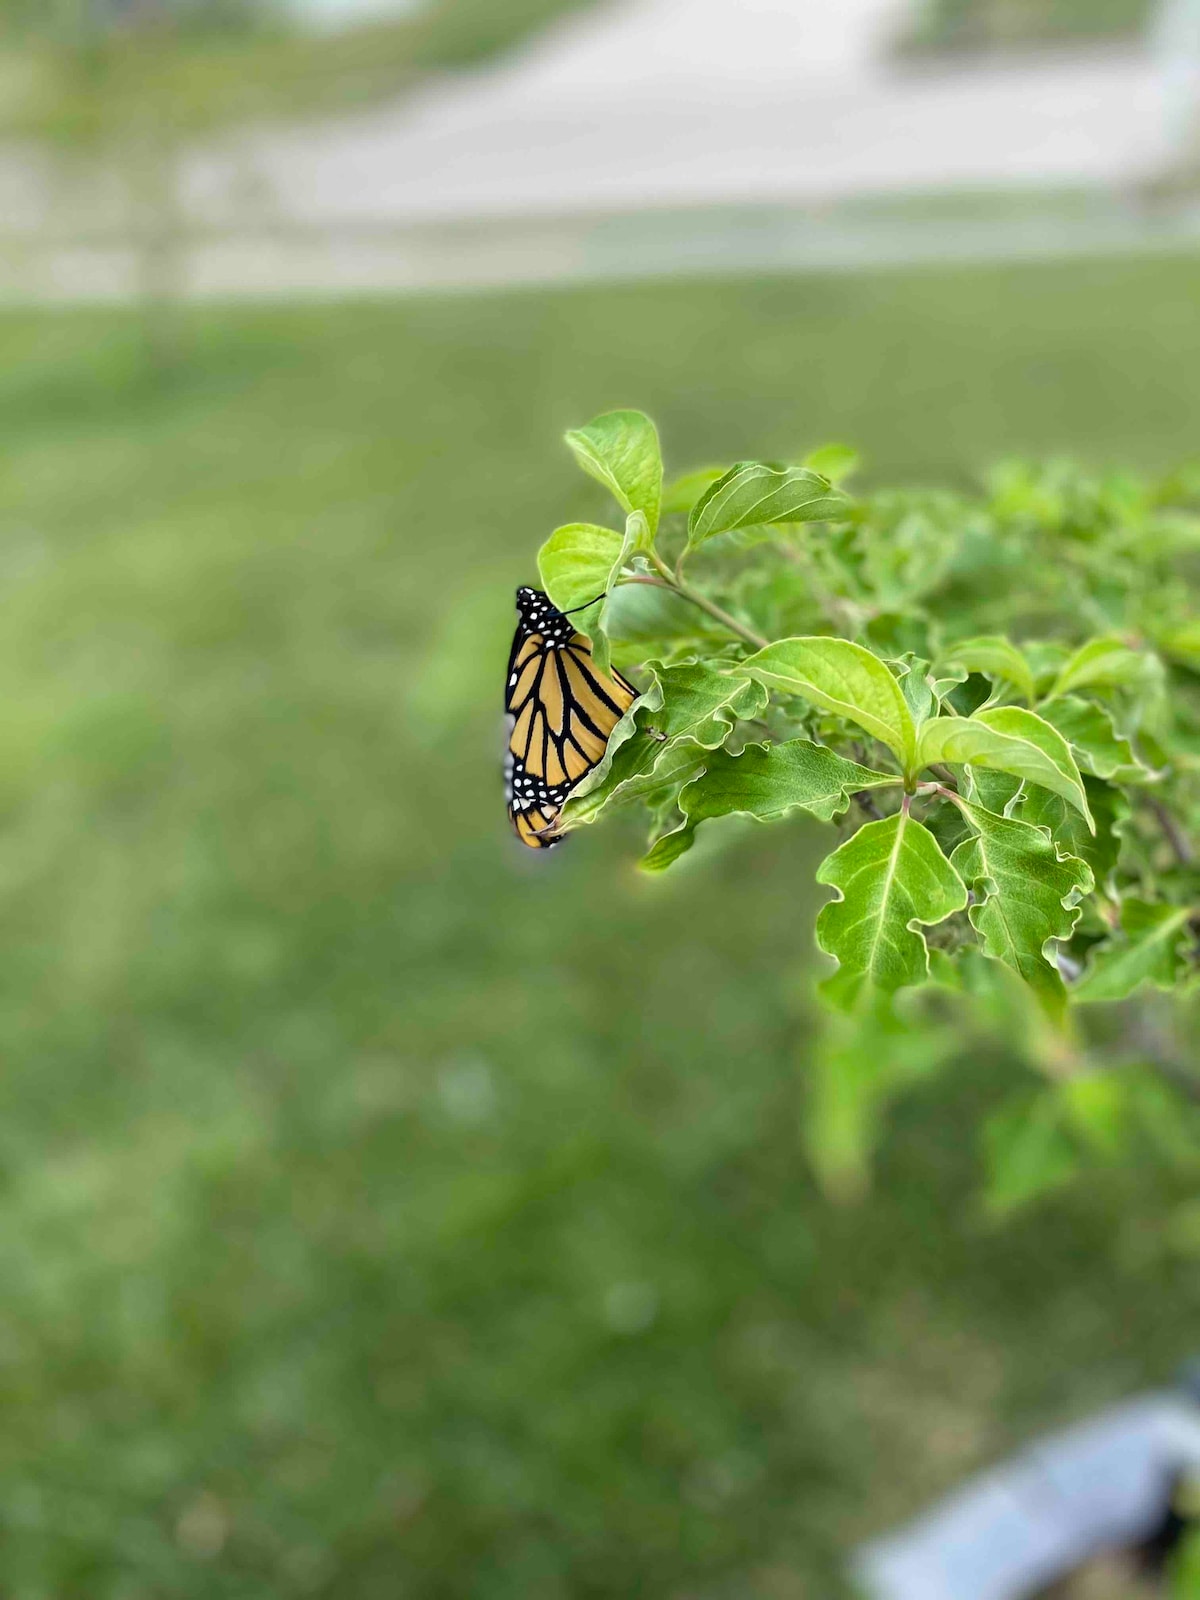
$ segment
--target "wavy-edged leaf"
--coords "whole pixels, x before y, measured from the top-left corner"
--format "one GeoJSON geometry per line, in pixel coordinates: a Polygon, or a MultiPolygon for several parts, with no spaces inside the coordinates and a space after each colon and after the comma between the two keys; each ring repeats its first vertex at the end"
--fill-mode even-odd
{"type": "Polygon", "coordinates": [[[688,547],[692,550],[715,535],[746,527],[791,522],[810,522],[845,517],[852,502],[820,474],[804,467],[773,467],[763,463],[745,462],[735,465],[700,497],[690,513],[688,547]]]}
{"type": "Polygon", "coordinates": [[[907,770],[913,765],[916,748],[916,731],[913,717],[899,683],[883,662],[865,648],[850,641],[820,636],[791,638],[769,646],[741,662],[736,669],[769,687],[799,696],[854,723],[889,747],[907,770]]]}
{"type": "Polygon", "coordinates": [[[778,820],[799,809],[828,822],[847,808],[852,792],[898,783],[896,776],[871,770],[803,738],[775,745],[753,744],[736,756],[720,748],[705,759],[704,768],[679,794],[678,807],[684,821],[657,841],[641,864],[648,871],[663,870],[691,848],[698,825],[706,820],[740,813],[764,822],[778,820]]]}
{"type": "Polygon", "coordinates": [[[763,708],[766,697],[762,687],[705,663],[688,663],[666,667],[655,661],[647,665],[651,684],[614,728],[600,764],[584,778],[565,803],[560,826],[567,828],[593,823],[608,805],[637,798],[663,788],[667,771],[680,783],[689,775],[685,761],[674,753],[674,745],[685,741],[699,768],[704,752],[723,743],[738,718],[756,716],[763,708]]]}
{"type": "Polygon", "coordinates": [[[1062,797],[1036,785],[1026,785],[1013,813],[1021,820],[1048,829],[1060,854],[1074,856],[1088,863],[1098,886],[1107,886],[1120,856],[1122,827],[1131,814],[1130,804],[1123,792],[1104,781],[1085,774],[1083,780],[1096,830],[1092,833],[1079,812],[1062,797]]]}
{"type": "MultiPolygon", "coordinates": [[[[1012,774],[975,765],[966,768],[966,781],[961,790],[966,799],[997,815],[1009,816],[1015,813],[1027,789],[1025,782],[1012,774]]],[[[1081,828],[1086,832],[1086,826],[1080,817],[1057,796],[1050,795],[1050,791],[1039,790],[1076,817],[1081,828]]]]}
{"type": "Polygon", "coordinates": [[[1028,772],[1020,774],[1061,794],[1079,809],[1091,828],[1093,824],[1080,771],[1069,744],[1061,734],[1038,713],[1022,707],[1006,706],[977,711],[974,717],[993,730],[1023,741],[1041,751],[1054,768],[1059,780],[1053,784],[1028,772]]]}
{"type": "Polygon", "coordinates": [[[1106,636],[1089,641],[1077,650],[1062,666],[1051,690],[1051,698],[1061,697],[1080,687],[1118,687],[1138,683],[1146,673],[1148,658],[1144,653],[1131,649],[1120,637],[1106,636]]]}
{"type": "Polygon", "coordinates": [[[1194,940],[1189,925],[1194,912],[1192,908],[1152,902],[1131,896],[1122,901],[1120,933],[1093,950],[1085,973],[1073,991],[1073,998],[1082,1003],[1123,1000],[1145,984],[1172,989],[1186,960],[1185,947],[1194,940]]]}
{"type": "Polygon", "coordinates": [[[948,666],[959,665],[969,672],[975,672],[1011,686],[1027,702],[1032,703],[1036,696],[1035,681],[1031,667],[1022,652],[1007,639],[1001,636],[981,636],[962,641],[948,648],[943,652],[940,663],[948,666]]]}
{"type": "Polygon", "coordinates": [[[857,450],[845,444],[830,442],[811,451],[804,458],[801,465],[821,475],[834,485],[838,486],[858,471],[861,464],[861,457],[857,450]]]}
{"type": "Polygon", "coordinates": [[[1137,758],[1128,740],[1117,733],[1110,714],[1102,705],[1073,695],[1049,699],[1039,706],[1038,714],[1058,730],[1070,743],[1081,769],[1109,782],[1124,783],[1147,782],[1153,775],[1137,758]]]}
{"type": "Polygon", "coordinates": [[[819,865],[816,879],[835,888],[840,896],[823,907],[816,922],[819,948],[839,961],[839,971],[822,986],[833,1003],[846,1009],[866,987],[885,994],[927,981],[930,972],[928,947],[918,928],[939,923],[967,904],[967,890],[954,867],[943,855],[931,833],[905,810],[864,826],[819,865]]]}
{"type": "Polygon", "coordinates": [[[1012,706],[977,714],[971,718],[945,717],[929,721],[921,730],[917,766],[924,767],[937,763],[989,768],[1033,781],[1064,797],[1079,810],[1091,828],[1095,828],[1082,779],[1066,740],[1053,728],[1033,713],[1012,706]]]}
{"type": "Polygon", "coordinates": [[[652,541],[658,525],[662,492],[663,467],[657,429],[649,417],[637,410],[616,410],[598,416],[582,428],[569,431],[564,438],[583,470],[608,488],[626,513],[639,512],[646,516],[648,545],[652,541]]]}
{"type": "MultiPolygon", "coordinates": [[[[678,795],[690,780],[702,772],[707,753],[704,747],[685,737],[668,745],[649,769],[632,776],[621,784],[606,801],[606,811],[638,803],[648,823],[649,836],[653,839],[671,829],[678,820],[678,795]]],[[[585,823],[596,819],[585,814],[583,819],[585,823]]]]}
{"type": "Polygon", "coordinates": [[[970,920],[983,939],[985,952],[1015,970],[1050,1010],[1061,1010],[1067,995],[1048,945],[1070,938],[1079,917],[1079,901],[1094,885],[1092,870],[1075,857],[1060,858],[1052,840],[1041,829],[1023,821],[998,816],[960,798],[956,802],[974,834],[956,848],[951,861],[978,898],[969,911],[970,920]]]}
{"type": "Polygon", "coordinates": [[[730,470],[724,466],[711,466],[693,470],[676,478],[663,490],[661,508],[662,514],[689,514],[705,492],[730,470]]]}

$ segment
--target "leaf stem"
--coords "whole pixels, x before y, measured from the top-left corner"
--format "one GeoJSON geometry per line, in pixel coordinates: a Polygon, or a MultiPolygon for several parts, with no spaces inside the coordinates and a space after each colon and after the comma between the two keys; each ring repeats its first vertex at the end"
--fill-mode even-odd
{"type": "Polygon", "coordinates": [[[765,649],[771,641],[737,621],[732,615],[681,580],[654,551],[650,557],[659,574],[657,578],[635,576],[624,581],[652,583],[669,589],[705,612],[745,642],[757,649],[765,649]]]}
{"type": "Polygon", "coordinates": [[[1184,833],[1176,820],[1160,799],[1155,796],[1149,796],[1148,803],[1179,865],[1187,867],[1193,864],[1195,857],[1190,841],[1184,833]]]}
{"type": "Polygon", "coordinates": [[[882,820],[883,814],[868,791],[855,791],[850,797],[871,820],[882,820]]]}
{"type": "Polygon", "coordinates": [[[921,792],[932,793],[961,807],[962,798],[956,790],[948,788],[940,784],[932,784],[925,787],[921,792]]]}
{"type": "Polygon", "coordinates": [[[1192,1101],[1200,1104],[1200,1079],[1187,1070],[1174,1062],[1152,1058],[1149,1064],[1158,1074],[1192,1101]]]}

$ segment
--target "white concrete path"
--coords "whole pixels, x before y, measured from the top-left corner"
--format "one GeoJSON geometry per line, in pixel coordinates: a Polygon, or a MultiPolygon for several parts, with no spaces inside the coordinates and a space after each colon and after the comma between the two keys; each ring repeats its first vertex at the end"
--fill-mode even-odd
{"type": "MultiPolygon", "coordinates": [[[[622,0],[555,31],[534,51],[484,75],[432,88],[418,100],[349,122],[264,136],[242,151],[285,217],[306,221],[416,221],[620,211],[649,207],[756,201],[785,202],[962,187],[1126,183],[1160,168],[1170,152],[1170,126],[1162,72],[1148,55],[1121,50],[1014,66],[905,70],[887,52],[890,35],[908,9],[903,0],[622,0]]],[[[229,219],[232,167],[214,159],[194,165],[188,185],[196,211],[213,222],[229,219]]]]}

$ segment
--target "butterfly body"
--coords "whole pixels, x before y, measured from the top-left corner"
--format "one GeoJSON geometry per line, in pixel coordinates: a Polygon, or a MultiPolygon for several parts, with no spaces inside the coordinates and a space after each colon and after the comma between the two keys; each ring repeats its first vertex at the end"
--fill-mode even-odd
{"type": "Polygon", "coordinates": [[[619,673],[601,674],[593,661],[590,642],[541,591],[522,586],[516,593],[518,620],[506,675],[505,708],[511,721],[505,768],[507,810],[519,839],[532,848],[550,848],[562,838],[554,829],[569,793],[602,759],[611,731],[638,693],[619,673]]]}

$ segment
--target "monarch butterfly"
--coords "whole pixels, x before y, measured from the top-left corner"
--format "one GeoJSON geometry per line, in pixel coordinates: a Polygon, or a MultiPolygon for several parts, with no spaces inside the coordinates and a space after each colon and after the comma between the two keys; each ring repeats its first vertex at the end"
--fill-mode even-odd
{"type": "Polygon", "coordinates": [[[590,642],[542,592],[523,585],[516,592],[518,622],[509,659],[504,704],[511,722],[505,768],[507,810],[518,837],[530,848],[550,848],[562,839],[554,827],[569,793],[603,757],[612,730],[639,692],[618,673],[602,674],[593,661],[590,642]]]}

